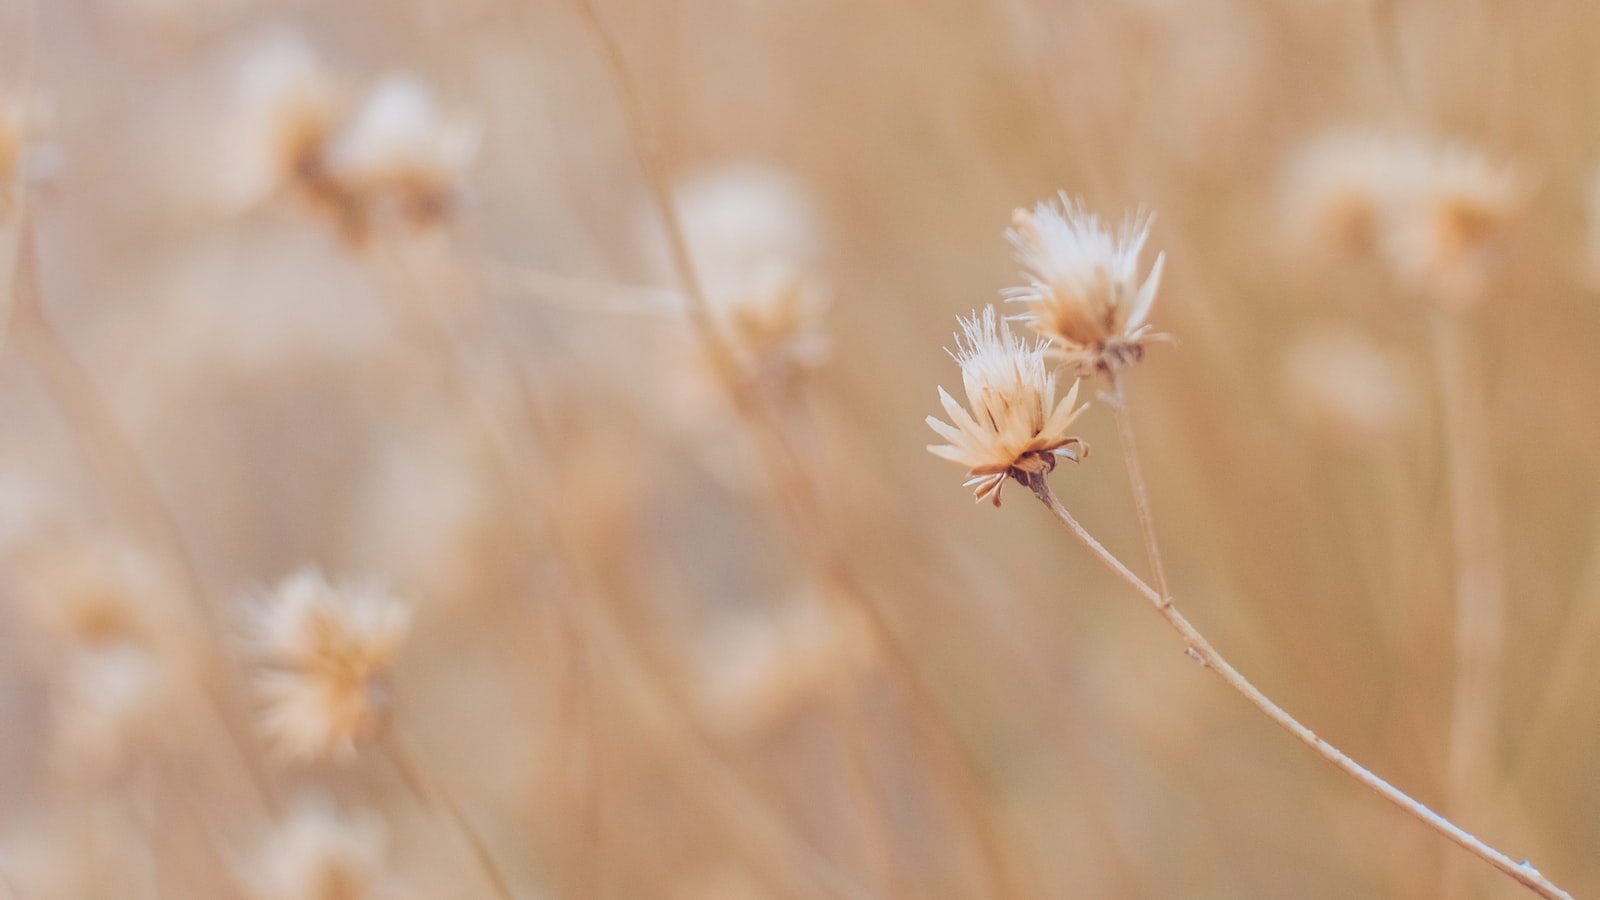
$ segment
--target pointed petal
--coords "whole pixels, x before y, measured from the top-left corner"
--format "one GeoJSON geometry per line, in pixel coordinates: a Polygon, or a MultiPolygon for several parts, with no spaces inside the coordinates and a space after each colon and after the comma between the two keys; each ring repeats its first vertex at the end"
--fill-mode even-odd
{"type": "Polygon", "coordinates": [[[981,433],[982,429],[968,411],[959,404],[941,385],[938,389],[943,407],[949,416],[951,421],[957,428],[970,433],[981,433]]]}
{"type": "Polygon", "coordinates": [[[934,416],[928,416],[925,421],[940,436],[953,443],[964,443],[962,432],[934,416]]]}
{"type": "Polygon", "coordinates": [[[1157,258],[1136,297],[1125,326],[1125,331],[1138,328],[1145,321],[1153,304],[1160,282],[1164,266],[1165,253],[1160,253],[1157,258]]]}

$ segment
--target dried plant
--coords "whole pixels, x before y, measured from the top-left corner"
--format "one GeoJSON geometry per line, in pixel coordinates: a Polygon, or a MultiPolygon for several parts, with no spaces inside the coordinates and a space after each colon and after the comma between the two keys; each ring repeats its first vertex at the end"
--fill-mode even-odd
{"type": "Polygon", "coordinates": [[[1273,4],[1256,0],[955,4],[422,0],[279,4],[247,0],[0,0],[0,899],[782,898],[786,900],[1028,900],[1061,897],[1583,897],[1600,893],[1599,699],[1585,662],[1600,646],[1600,431],[1593,421],[1599,134],[1591,122],[1596,13],[1586,4],[1273,4]],[[959,471],[980,504],[1027,488],[1089,553],[1061,546],[1033,514],[972,511],[947,477],[959,471]],[[1122,602],[1131,590],[1179,633],[1179,645],[1122,602]]]}

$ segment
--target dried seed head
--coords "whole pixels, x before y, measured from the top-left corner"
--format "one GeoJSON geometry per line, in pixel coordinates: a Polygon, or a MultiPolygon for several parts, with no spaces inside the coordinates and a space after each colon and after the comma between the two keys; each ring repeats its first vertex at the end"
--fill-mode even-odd
{"type": "Polygon", "coordinates": [[[347,104],[344,89],[301,37],[291,32],[273,32],[247,51],[236,69],[232,113],[223,137],[221,178],[225,201],[236,210],[248,209],[286,188],[296,189],[318,201],[329,199],[323,157],[328,139],[343,115],[347,104]]]}
{"type": "MultiPolygon", "coordinates": [[[[813,273],[821,257],[822,227],[807,190],[786,171],[759,163],[734,163],[690,174],[673,189],[687,242],[715,322],[752,375],[783,378],[814,366],[824,358],[828,347],[823,322],[829,294],[813,273]]],[[[646,239],[659,266],[666,269],[667,249],[652,215],[646,239]]]]}
{"type": "Polygon", "coordinates": [[[447,116],[440,108],[432,89],[418,77],[403,73],[389,75],[377,84],[354,116],[328,147],[326,161],[327,173],[346,195],[366,205],[391,206],[418,223],[442,217],[458,194],[464,176],[477,157],[482,131],[476,122],[457,116],[447,116]]]}
{"type": "Polygon", "coordinates": [[[1086,406],[1074,408],[1079,386],[1076,379],[1064,398],[1056,400],[1056,376],[1048,364],[1049,348],[1042,342],[1030,347],[999,321],[991,305],[983,313],[961,321],[963,332],[953,356],[961,367],[970,413],[940,386],[939,394],[950,424],[930,415],[926,422],[950,443],[927,447],[935,455],[966,465],[977,500],[991,498],[998,507],[1002,485],[1008,477],[1021,479],[1053,470],[1058,459],[1080,460],[1088,449],[1082,440],[1068,435],[1066,430],[1086,406]]]}
{"type": "Polygon", "coordinates": [[[1138,279],[1139,259],[1151,225],[1150,217],[1129,217],[1114,235],[1100,220],[1062,192],[1058,201],[1042,201],[1032,210],[1016,210],[1007,237],[1015,247],[1029,284],[1004,291],[1005,300],[1026,304],[1028,310],[1020,317],[1050,342],[1071,372],[1083,375],[1109,371],[1142,358],[1144,344],[1164,336],[1152,335],[1146,321],[1159,286],[1164,257],[1160,254],[1143,282],[1138,279]]]}
{"type": "Polygon", "coordinates": [[[1419,157],[1414,176],[1407,182],[1397,203],[1384,247],[1399,277],[1438,302],[1450,305],[1468,304],[1482,297],[1506,228],[1519,215],[1529,195],[1529,186],[1513,167],[1493,163],[1479,152],[1457,146],[1441,146],[1419,157]]]}
{"type": "Polygon", "coordinates": [[[252,871],[241,873],[241,881],[248,894],[261,900],[359,900],[377,897],[386,862],[386,840],[381,821],[371,817],[345,818],[324,803],[302,803],[276,828],[262,848],[252,871]]]}
{"type": "Polygon", "coordinates": [[[1415,143],[1373,133],[1348,131],[1331,133],[1311,141],[1298,151],[1284,169],[1281,188],[1285,234],[1293,239],[1299,249],[1334,261],[1376,257],[1382,248],[1391,207],[1417,169],[1419,148],[1415,143]]]}
{"type": "Polygon", "coordinates": [[[12,562],[16,571],[18,607],[31,631],[41,673],[49,689],[52,763],[63,774],[94,777],[117,769],[135,749],[151,747],[166,734],[181,733],[188,689],[196,682],[200,651],[192,614],[167,571],[129,544],[110,539],[76,540],[48,537],[18,548],[12,562]]]}
{"type": "Polygon", "coordinates": [[[386,591],[371,585],[331,586],[317,570],[306,568],[288,577],[276,589],[260,598],[254,637],[264,666],[256,681],[264,706],[260,728],[285,758],[296,760],[318,759],[352,751],[356,742],[373,734],[382,723],[389,707],[388,666],[410,628],[411,611],[386,591]]]}
{"type": "Polygon", "coordinates": [[[21,607],[43,638],[65,648],[93,647],[119,643],[169,646],[167,639],[184,632],[185,609],[169,573],[144,553],[121,541],[100,538],[84,540],[45,539],[19,548],[14,561],[19,582],[21,607]]]}

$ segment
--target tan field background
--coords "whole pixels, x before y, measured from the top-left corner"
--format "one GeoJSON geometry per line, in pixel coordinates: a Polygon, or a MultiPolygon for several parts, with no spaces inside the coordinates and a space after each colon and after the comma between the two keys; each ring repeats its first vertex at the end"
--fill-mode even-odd
{"type": "MultiPolygon", "coordinates": [[[[0,898],[1181,898],[1505,898],[1534,896],[1316,758],[1189,659],[1179,638],[1014,484],[1000,509],[973,505],[958,468],[925,452],[938,384],[956,390],[955,321],[1020,281],[1005,233],[1013,211],[1065,191],[1114,222],[1138,208],[1156,214],[1142,266],[1167,254],[1152,321],[1166,334],[1126,376],[1168,575],[1186,615],[1271,698],[1381,776],[1579,897],[1600,896],[1600,246],[1588,199],[1600,149],[1600,7],[1589,3],[936,0],[593,0],[599,30],[574,0],[0,0],[0,93],[15,111],[0,129],[3,333],[0,362],[0,898]],[[467,145],[432,203],[350,212],[285,178],[239,202],[241,72],[261,45],[293,34],[357,102],[389,72],[421,78],[467,145]],[[1295,204],[1295,159],[1323,136],[1355,130],[1468,147],[1517,173],[1519,202],[1497,225],[1481,302],[1445,313],[1368,254],[1330,255],[1313,208],[1295,204]],[[373,716],[340,753],[285,758],[264,718],[252,608],[307,565],[339,584],[381,583],[412,612],[410,631],[356,698],[373,716]],[[737,403],[694,335],[651,189],[651,164],[682,189],[672,207],[711,283],[720,241],[763,243],[827,302],[806,349],[737,346],[737,403]],[[1457,521],[1488,536],[1470,556],[1505,586],[1490,682],[1460,699],[1457,521]],[[1459,703],[1490,716],[1465,747],[1467,776],[1450,774],[1459,703]],[[1478,403],[1466,447],[1445,416],[1451,376],[1478,403]],[[1467,362],[1453,377],[1439,361],[1439,318],[1461,325],[1467,362]],[[698,177],[735,185],[707,227],[687,185],[698,177]],[[1479,463],[1452,500],[1453,455],[1479,463]],[[777,182],[810,213],[763,201],[777,182]],[[104,621],[54,615],[87,601],[104,621]]],[[[1088,459],[1050,478],[1069,509],[1137,573],[1147,569],[1117,431],[1086,381],[1088,459]]]]}

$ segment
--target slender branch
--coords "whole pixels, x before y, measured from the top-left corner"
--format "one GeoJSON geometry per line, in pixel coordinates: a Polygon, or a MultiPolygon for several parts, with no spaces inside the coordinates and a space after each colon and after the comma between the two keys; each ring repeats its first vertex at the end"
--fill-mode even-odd
{"type": "Polygon", "coordinates": [[[1140,579],[1098,541],[1072,516],[1050,489],[1042,474],[1030,474],[1019,480],[1033,492],[1048,510],[1102,563],[1140,593],[1183,638],[1189,655],[1214,673],[1267,716],[1336,767],[1437,832],[1548,900],[1572,900],[1570,895],[1550,882],[1529,863],[1518,863],[1398,789],[1337,749],[1276,705],[1227,662],[1171,602],[1140,579]]]}

